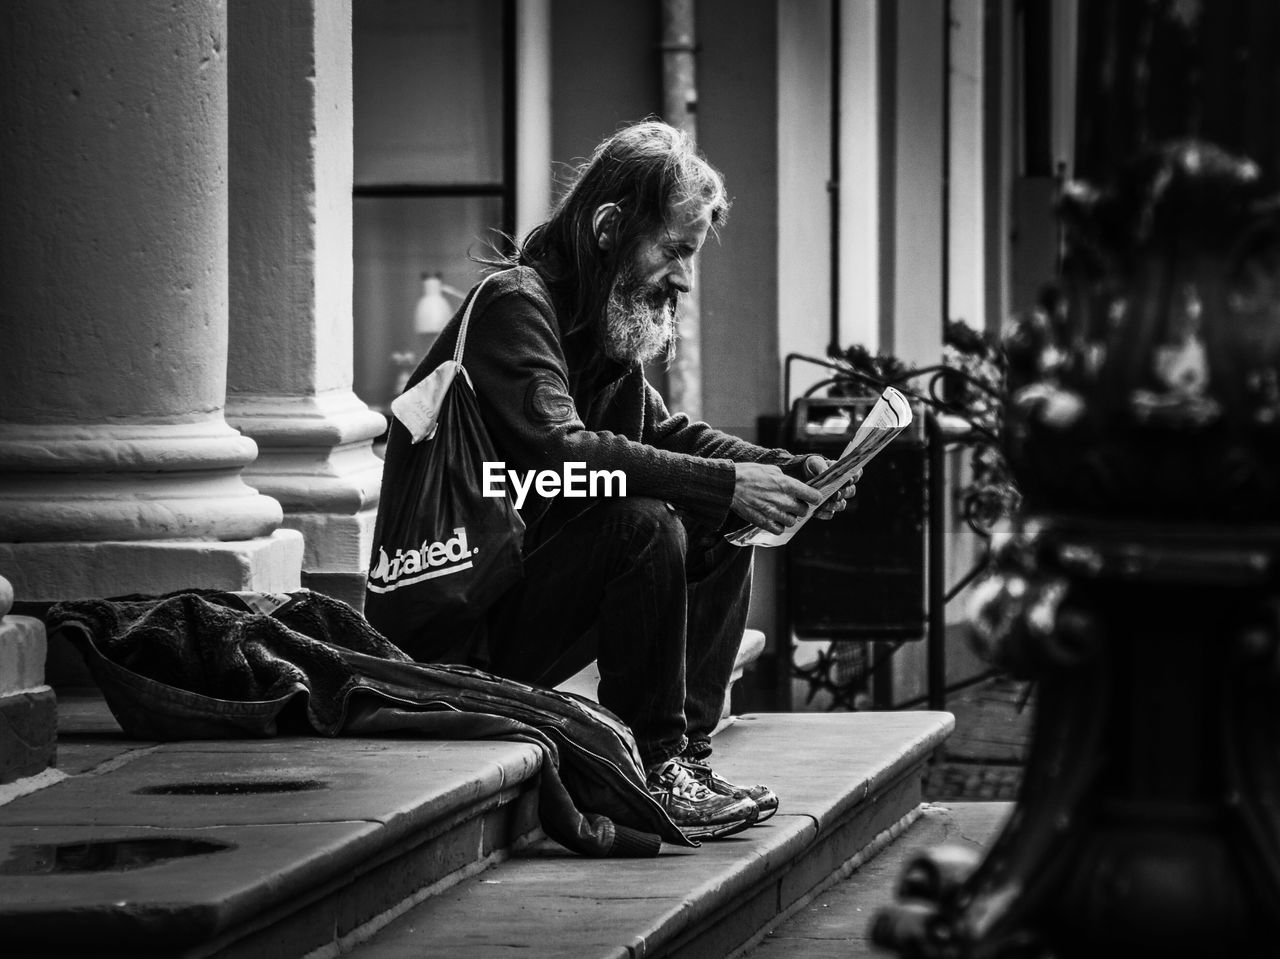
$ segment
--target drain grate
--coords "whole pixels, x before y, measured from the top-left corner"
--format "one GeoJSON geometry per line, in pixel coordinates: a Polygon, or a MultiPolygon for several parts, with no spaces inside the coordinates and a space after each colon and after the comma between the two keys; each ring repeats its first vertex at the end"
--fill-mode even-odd
{"type": "Polygon", "coordinates": [[[175,837],[91,841],[76,843],[15,845],[11,848],[9,857],[0,864],[0,875],[38,875],[112,872],[134,870],[177,859],[211,854],[233,848],[235,844],[175,837]]]}
{"type": "Polygon", "coordinates": [[[206,796],[253,795],[306,792],[327,788],[327,783],[317,780],[275,779],[255,779],[251,780],[227,780],[221,781],[174,783],[150,786],[135,790],[135,794],[174,796],[206,796]]]}

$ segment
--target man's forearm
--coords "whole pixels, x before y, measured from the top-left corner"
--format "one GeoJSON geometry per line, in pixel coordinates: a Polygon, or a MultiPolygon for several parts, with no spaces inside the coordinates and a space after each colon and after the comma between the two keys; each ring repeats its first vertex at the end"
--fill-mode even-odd
{"type": "Polygon", "coordinates": [[[684,413],[668,413],[659,393],[645,381],[646,420],[644,440],[658,448],[700,457],[731,460],[735,462],[756,462],[781,465],[792,460],[792,455],[784,450],[766,448],[719,430],[703,422],[693,421],[684,413]]]}

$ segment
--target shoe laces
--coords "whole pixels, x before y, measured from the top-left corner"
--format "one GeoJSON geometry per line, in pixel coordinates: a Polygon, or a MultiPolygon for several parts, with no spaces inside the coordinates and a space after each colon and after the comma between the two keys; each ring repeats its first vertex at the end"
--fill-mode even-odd
{"type": "Polygon", "coordinates": [[[674,795],[695,802],[701,802],[713,797],[714,793],[692,775],[681,760],[673,759],[668,761],[659,769],[658,780],[662,786],[674,795]]]}
{"type": "Polygon", "coordinates": [[[676,760],[695,781],[705,786],[713,779],[718,778],[709,763],[696,760],[685,757],[681,757],[676,760]]]}

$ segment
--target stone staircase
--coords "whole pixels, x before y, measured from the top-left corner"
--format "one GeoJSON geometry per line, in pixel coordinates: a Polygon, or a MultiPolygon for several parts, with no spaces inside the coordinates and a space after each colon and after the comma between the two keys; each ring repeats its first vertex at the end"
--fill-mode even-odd
{"type": "Polygon", "coordinates": [[[702,958],[728,956],[806,903],[814,893],[847,872],[851,861],[869,858],[893,840],[920,812],[921,763],[950,730],[950,716],[938,713],[854,714],[771,714],[739,717],[716,738],[717,766],[734,779],[773,782],[782,795],[781,811],[764,825],[695,850],[671,850],[652,860],[586,860],[541,842],[520,851],[481,874],[413,907],[353,952],[357,959],[403,959],[407,957],[488,957],[515,954],[532,959],[572,956],[581,959],[639,959],[646,957],[702,958]]]}
{"type": "MultiPolygon", "coordinates": [[[[717,768],[733,779],[770,782],[781,793],[782,810],[766,824],[693,851],[668,847],[654,860],[592,860],[570,854],[544,838],[537,826],[534,786],[541,755],[528,744],[303,738],[154,744],[125,740],[100,699],[61,696],[57,772],[33,792],[0,786],[0,929],[6,956],[334,956],[348,952],[358,957],[491,955],[615,957],[727,955],[798,907],[850,862],[873,854],[917,815],[924,763],[950,730],[952,717],[943,713],[771,714],[726,718],[716,738],[717,768]]],[[[755,657],[762,637],[746,637],[742,664],[755,657]]],[[[566,684],[592,685],[588,674],[566,684]]]]}
{"type": "Polygon", "coordinates": [[[397,905],[478,872],[538,835],[533,785],[541,756],[524,744],[297,738],[147,744],[93,732],[113,723],[100,700],[69,701],[59,759],[60,782],[0,805],[0,924],[6,955],[115,956],[299,956],[343,942],[397,905]]]}

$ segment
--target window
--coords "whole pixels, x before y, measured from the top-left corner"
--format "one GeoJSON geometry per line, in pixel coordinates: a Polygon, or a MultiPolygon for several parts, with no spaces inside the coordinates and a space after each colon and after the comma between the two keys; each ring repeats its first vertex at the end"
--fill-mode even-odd
{"type": "Polygon", "coordinates": [[[371,407],[387,408],[407,360],[395,361],[396,354],[420,354],[424,343],[414,335],[414,312],[425,274],[437,274],[448,287],[466,291],[479,277],[479,267],[467,257],[497,239],[491,231],[514,232],[514,0],[356,0],[354,7],[354,141],[353,240],[354,266],[355,390],[371,407]]]}

